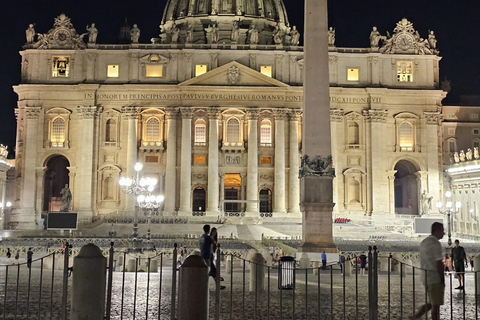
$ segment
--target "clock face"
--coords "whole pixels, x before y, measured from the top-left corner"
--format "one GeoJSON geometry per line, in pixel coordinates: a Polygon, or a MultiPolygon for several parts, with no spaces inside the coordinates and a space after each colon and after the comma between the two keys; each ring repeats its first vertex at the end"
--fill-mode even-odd
{"type": "Polygon", "coordinates": [[[69,31],[64,29],[60,29],[56,31],[54,35],[55,42],[59,45],[64,45],[70,40],[71,36],[69,31]]]}
{"type": "Polygon", "coordinates": [[[405,51],[411,48],[413,44],[413,37],[410,35],[406,34],[402,34],[397,37],[396,42],[397,46],[401,49],[405,51]]]}

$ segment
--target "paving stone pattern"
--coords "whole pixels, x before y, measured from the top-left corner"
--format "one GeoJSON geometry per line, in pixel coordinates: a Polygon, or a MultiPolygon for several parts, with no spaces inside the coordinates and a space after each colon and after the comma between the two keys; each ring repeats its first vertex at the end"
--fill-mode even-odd
{"type": "MultiPolygon", "coordinates": [[[[318,276],[312,274],[312,270],[297,270],[295,290],[278,290],[278,270],[274,268],[265,278],[265,292],[249,293],[250,270],[247,262],[245,268],[245,277],[243,277],[243,262],[235,261],[233,276],[226,274],[222,267],[222,275],[225,279],[223,283],[227,288],[221,291],[221,319],[368,319],[368,276],[354,275],[345,278],[345,291],[343,284],[343,276],[336,268],[332,273],[328,270],[320,271],[320,298],[318,292],[318,276]]],[[[6,267],[0,267],[0,319],[14,319],[16,310],[16,319],[27,319],[27,297],[29,292],[28,319],[61,319],[62,311],[62,270],[54,270],[52,291],[52,271],[45,269],[42,276],[42,286],[40,295],[40,268],[34,265],[31,274],[30,289],[28,289],[28,269],[21,264],[19,276],[17,300],[17,266],[10,266],[6,278],[6,267]],[[8,296],[4,305],[5,291],[8,296]],[[7,314],[3,318],[4,307],[7,314]],[[8,285],[5,289],[5,279],[8,285]]],[[[164,265],[161,278],[159,273],[148,273],[114,272],[113,282],[111,319],[133,319],[135,313],[135,319],[170,319],[171,307],[172,277],[171,267],[164,265]]],[[[424,303],[425,295],[418,273],[415,278],[415,299],[413,299],[413,276],[409,274],[401,280],[399,274],[390,274],[390,318],[388,316],[388,277],[386,273],[379,273],[379,319],[406,319],[411,315],[415,305],[415,310],[424,303]]],[[[453,306],[453,319],[463,319],[463,295],[461,291],[452,290],[452,299],[450,300],[449,278],[446,277],[447,287],[445,298],[445,304],[442,308],[442,319],[450,319],[450,301],[453,306]]],[[[465,296],[465,319],[475,319],[474,275],[468,272],[465,296]]],[[[215,283],[210,281],[210,319],[214,319],[215,283]]],[[[452,279],[453,287],[457,287],[457,279],[452,279]]],[[[72,286],[69,279],[69,291],[72,286]]]]}

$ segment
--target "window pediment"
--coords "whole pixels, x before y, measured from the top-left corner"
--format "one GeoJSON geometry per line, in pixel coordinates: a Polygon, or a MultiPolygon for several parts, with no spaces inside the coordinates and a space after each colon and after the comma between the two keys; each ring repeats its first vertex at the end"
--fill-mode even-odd
{"type": "Polygon", "coordinates": [[[46,111],[46,114],[53,116],[62,115],[69,115],[73,112],[65,108],[58,107],[54,107],[46,111]]]}
{"type": "Polygon", "coordinates": [[[395,119],[420,119],[418,118],[420,117],[415,114],[407,112],[403,112],[394,116],[395,119]]]}
{"type": "Polygon", "coordinates": [[[170,60],[170,59],[158,54],[149,54],[144,56],[139,59],[139,62],[145,64],[167,64],[170,60]]]}

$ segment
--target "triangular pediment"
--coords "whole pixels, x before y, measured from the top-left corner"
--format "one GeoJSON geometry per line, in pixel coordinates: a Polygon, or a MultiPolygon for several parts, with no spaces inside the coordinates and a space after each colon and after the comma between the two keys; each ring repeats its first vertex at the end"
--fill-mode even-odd
{"type": "Polygon", "coordinates": [[[181,86],[245,86],[268,87],[288,87],[289,85],[261,73],[237,62],[233,61],[194,78],[190,79],[179,84],[181,86]]]}

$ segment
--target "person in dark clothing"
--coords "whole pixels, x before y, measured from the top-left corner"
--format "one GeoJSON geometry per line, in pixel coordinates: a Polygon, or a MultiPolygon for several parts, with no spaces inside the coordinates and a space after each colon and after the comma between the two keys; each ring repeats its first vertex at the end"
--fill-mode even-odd
{"type": "Polygon", "coordinates": [[[367,263],[367,255],[366,257],[365,253],[362,253],[359,258],[360,259],[360,263],[361,275],[364,275],[365,277],[365,271],[367,263]]]}
{"type": "Polygon", "coordinates": [[[28,252],[27,250],[27,266],[30,270],[31,266],[33,257],[33,253],[32,248],[29,248],[28,252]]]}
{"type": "Polygon", "coordinates": [[[11,256],[11,252],[9,248],[7,248],[6,258],[7,256],[8,260],[11,256]]]}
{"type": "Polygon", "coordinates": [[[325,270],[326,268],[327,258],[327,256],[324,250],[323,253],[321,255],[322,265],[322,269],[325,270]]]}
{"type": "Polygon", "coordinates": [[[454,242],[455,246],[451,252],[452,261],[454,265],[455,271],[458,277],[459,284],[460,285],[454,289],[463,290],[464,288],[464,282],[465,264],[468,269],[468,261],[467,256],[463,247],[459,245],[459,241],[458,239],[454,242]]]}
{"type": "MultiPolygon", "coordinates": [[[[216,268],[212,271],[213,256],[212,252],[212,248],[214,244],[214,241],[210,234],[210,225],[204,225],[203,229],[204,233],[199,240],[199,245],[201,253],[201,255],[205,262],[210,268],[210,270],[209,275],[216,279],[216,268]]],[[[226,287],[222,286],[221,286],[222,291],[226,287]]],[[[215,250],[216,248],[216,242],[215,244],[215,250]]]]}

